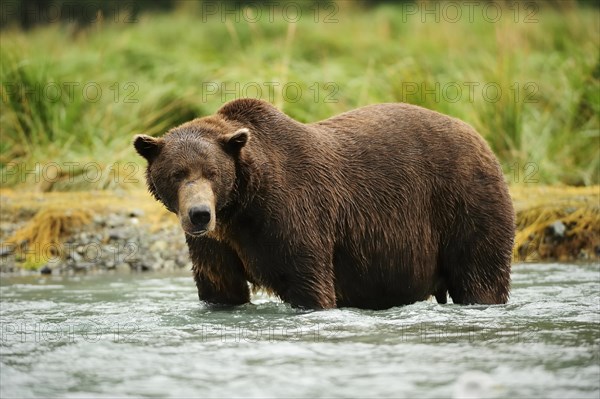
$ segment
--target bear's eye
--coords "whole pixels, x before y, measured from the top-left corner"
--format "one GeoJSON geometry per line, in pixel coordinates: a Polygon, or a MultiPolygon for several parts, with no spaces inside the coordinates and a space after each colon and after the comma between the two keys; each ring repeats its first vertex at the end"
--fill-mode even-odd
{"type": "Polygon", "coordinates": [[[174,181],[179,182],[186,178],[187,174],[188,173],[184,170],[176,170],[171,176],[174,181]]]}
{"type": "Polygon", "coordinates": [[[208,170],[204,171],[204,176],[205,178],[210,180],[215,178],[217,175],[217,171],[214,169],[206,169],[208,170]]]}

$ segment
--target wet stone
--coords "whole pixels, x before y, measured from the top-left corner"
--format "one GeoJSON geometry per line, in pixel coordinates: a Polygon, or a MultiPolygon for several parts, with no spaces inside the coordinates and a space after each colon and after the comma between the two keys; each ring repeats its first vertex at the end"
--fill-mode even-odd
{"type": "Polygon", "coordinates": [[[44,275],[47,275],[52,273],[52,269],[46,265],[40,269],[40,273],[44,275]]]}
{"type": "Polygon", "coordinates": [[[128,216],[131,218],[144,216],[144,214],[145,214],[143,210],[138,208],[135,208],[130,211],[128,216]]]}
{"type": "Polygon", "coordinates": [[[553,223],[549,226],[548,225],[548,230],[553,236],[558,237],[564,237],[566,231],[566,227],[563,222],[559,220],[553,223]]]}

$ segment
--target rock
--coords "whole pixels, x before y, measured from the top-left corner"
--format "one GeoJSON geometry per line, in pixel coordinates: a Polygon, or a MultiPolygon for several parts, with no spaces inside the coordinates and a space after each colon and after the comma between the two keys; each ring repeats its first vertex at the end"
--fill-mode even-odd
{"type": "Polygon", "coordinates": [[[589,260],[590,258],[589,254],[583,249],[582,248],[578,254],[578,259],[585,260],[589,260]]]}
{"type": "Polygon", "coordinates": [[[122,262],[117,264],[116,263],[115,270],[118,272],[130,272],[131,270],[131,269],[130,265],[124,262],[122,262]]]}
{"type": "Polygon", "coordinates": [[[150,248],[150,251],[157,253],[161,253],[163,252],[167,249],[168,245],[168,244],[166,241],[162,240],[158,240],[153,243],[150,248]]]}
{"type": "Polygon", "coordinates": [[[176,265],[174,260],[166,260],[163,264],[163,269],[171,271],[172,270],[174,270],[176,265]]]}
{"type": "Polygon", "coordinates": [[[549,233],[556,237],[564,237],[566,231],[566,227],[562,221],[558,220],[549,226],[548,227],[547,229],[549,233]]]}
{"type": "Polygon", "coordinates": [[[75,263],[77,263],[81,261],[83,257],[82,256],[78,251],[72,251],[69,255],[68,257],[75,263]]]}
{"type": "Polygon", "coordinates": [[[0,246],[0,257],[3,257],[11,254],[14,252],[15,246],[13,245],[4,245],[0,246]]]}
{"type": "Polygon", "coordinates": [[[125,223],[124,219],[121,215],[115,214],[109,214],[106,220],[106,225],[107,223],[108,227],[113,228],[124,225],[125,223]]]}
{"type": "Polygon", "coordinates": [[[94,265],[93,263],[89,262],[80,262],[74,265],[74,270],[79,272],[86,271],[93,269],[94,265]]]}
{"type": "Polygon", "coordinates": [[[144,216],[144,214],[145,214],[143,210],[138,208],[135,208],[131,210],[128,215],[131,218],[136,218],[144,216]]]}
{"type": "Polygon", "coordinates": [[[52,273],[52,272],[51,268],[46,265],[40,269],[40,273],[44,275],[47,275],[52,273]]]}
{"type": "Polygon", "coordinates": [[[177,255],[176,262],[179,267],[187,267],[188,264],[191,264],[191,262],[187,251],[182,251],[177,255]]]}
{"type": "Polygon", "coordinates": [[[108,231],[109,240],[123,240],[127,238],[127,235],[124,229],[118,228],[113,228],[108,231]]]}

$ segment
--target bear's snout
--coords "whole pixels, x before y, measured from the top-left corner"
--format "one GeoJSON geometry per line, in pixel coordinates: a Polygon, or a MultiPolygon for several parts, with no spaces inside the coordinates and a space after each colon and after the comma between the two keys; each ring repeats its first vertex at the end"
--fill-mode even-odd
{"type": "Polygon", "coordinates": [[[188,184],[182,185],[179,190],[178,197],[179,208],[178,215],[185,233],[192,235],[202,235],[214,230],[216,226],[215,201],[215,197],[210,182],[203,180],[195,180],[188,184]]]}
{"type": "Polygon", "coordinates": [[[192,206],[188,213],[190,221],[194,227],[194,231],[206,231],[210,222],[212,217],[210,208],[208,205],[192,206]]]}

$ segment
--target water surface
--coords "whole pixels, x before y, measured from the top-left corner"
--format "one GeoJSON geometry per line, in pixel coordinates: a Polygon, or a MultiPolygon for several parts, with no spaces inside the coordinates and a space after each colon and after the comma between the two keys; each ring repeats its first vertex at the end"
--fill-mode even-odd
{"type": "Polygon", "coordinates": [[[189,274],[111,274],[62,277],[15,277],[1,278],[0,397],[13,397],[266,397],[517,397],[600,397],[600,264],[551,264],[514,265],[512,297],[506,306],[474,306],[440,305],[432,301],[381,311],[368,311],[349,308],[315,312],[301,312],[265,295],[254,295],[252,304],[230,309],[212,309],[198,302],[195,286],[189,274]]]}

